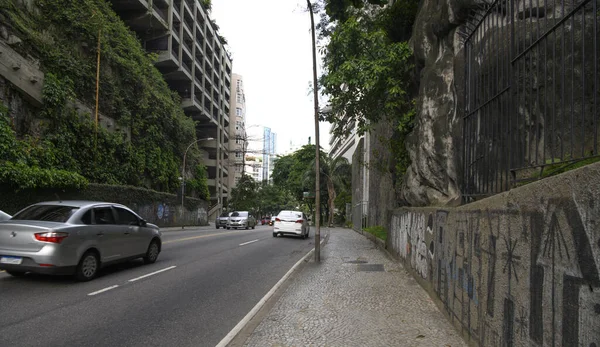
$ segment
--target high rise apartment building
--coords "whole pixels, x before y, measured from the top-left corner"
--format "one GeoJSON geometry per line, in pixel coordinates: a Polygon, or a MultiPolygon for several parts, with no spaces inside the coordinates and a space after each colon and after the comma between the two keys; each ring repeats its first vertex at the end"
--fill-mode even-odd
{"type": "MultiPolygon", "coordinates": [[[[185,113],[195,121],[198,139],[213,139],[199,141],[198,145],[202,149],[208,173],[208,183],[211,196],[212,213],[218,213],[221,205],[226,204],[230,190],[229,155],[230,104],[232,61],[224,47],[224,42],[218,34],[218,29],[199,0],[112,0],[114,9],[131,29],[138,34],[146,50],[157,54],[156,67],[160,70],[170,87],[180,95],[185,113]]],[[[190,173],[193,168],[187,167],[185,172],[190,173]]]]}
{"type": "Polygon", "coordinates": [[[248,135],[246,131],[246,114],[244,86],[242,76],[234,73],[232,77],[230,105],[230,117],[229,132],[231,139],[229,143],[229,185],[230,189],[236,186],[244,171],[244,159],[248,149],[248,135]]]}
{"type": "Polygon", "coordinates": [[[264,127],[263,136],[263,162],[262,160],[263,170],[262,179],[270,182],[274,166],[274,161],[276,153],[277,134],[271,131],[271,129],[267,127],[264,127]]]}

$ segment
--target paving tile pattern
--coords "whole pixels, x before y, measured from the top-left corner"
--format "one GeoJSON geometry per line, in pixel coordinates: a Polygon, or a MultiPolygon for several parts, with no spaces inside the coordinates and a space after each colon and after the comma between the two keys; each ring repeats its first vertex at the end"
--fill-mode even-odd
{"type": "Polygon", "coordinates": [[[401,265],[391,259],[362,235],[347,229],[329,229],[330,239],[322,251],[321,263],[317,264],[311,261],[294,280],[272,309],[247,340],[245,346],[249,347],[284,346],[325,346],[329,347],[368,346],[467,346],[427,294],[401,265]],[[384,271],[359,271],[360,261],[365,261],[369,264],[382,264],[384,271]]]}

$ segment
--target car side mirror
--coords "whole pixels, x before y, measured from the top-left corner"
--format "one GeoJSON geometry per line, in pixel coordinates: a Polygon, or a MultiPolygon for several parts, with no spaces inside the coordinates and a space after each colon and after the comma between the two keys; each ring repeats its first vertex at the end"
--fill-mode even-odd
{"type": "Polygon", "coordinates": [[[147,226],[147,222],[146,221],[142,219],[140,222],[140,224],[142,227],[146,227],[147,226]]]}

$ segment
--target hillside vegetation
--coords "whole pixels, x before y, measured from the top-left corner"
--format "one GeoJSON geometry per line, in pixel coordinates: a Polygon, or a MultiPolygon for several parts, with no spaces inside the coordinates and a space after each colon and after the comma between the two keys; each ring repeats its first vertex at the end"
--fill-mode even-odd
{"type": "MultiPolygon", "coordinates": [[[[0,152],[0,181],[16,188],[52,187],[55,183],[46,177],[60,176],[61,186],[77,187],[89,182],[140,186],[173,193],[179,185],[181,159],[186,146],[195,139],[194,122],[183,114],[178,95],[170,90],[159,71],[154,66],[155,56],[145,52],[136,36],[121,20],[105,0],[35,0],[33,9],[13,0],[0,0],[0,21],[23,42],[13,47],[25,56],[29,55],[40,60],[40,68],[46,73],[43,91],[44,106],[37,116],[44,126],[39,138],[28,136],[33,134],[11,134],[7,114],[0,109],[0,142],[0,148],[8,145],[7,138],[18,143],[11,153],[0,152]],[[101,61],[99,109],[101,113],[116,120],[119,125],[130,129],[130,140],[121,134],[98,129],[97,135],[91,117],[81,117],[69,105],[71,100],[80,100],[92,108],[95,103],[97,45],[99,36],[101,43],[101,61]],[[23,173],[8,172],[19,166],[23,173]]],[[[197,188],[203,198],[206,194],[206,177],[195,177],[197,188]]],[[[202,168],[198,159],[198,153],[188,153],[189,168],[202,168]]],[[[206,171],[193,169],[194,173],[206,171]]]]}

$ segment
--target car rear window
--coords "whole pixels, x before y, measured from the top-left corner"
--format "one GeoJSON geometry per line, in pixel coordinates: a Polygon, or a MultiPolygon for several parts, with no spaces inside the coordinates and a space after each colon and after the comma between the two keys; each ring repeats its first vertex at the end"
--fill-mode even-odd
{"type": "Polygon", "coordinates": [[[42,221],[60,222],[63,223],[67,221],[78,209],[78,207],[59,205],[33,205],[21,211],[12,217],[11,220],[19,220],[42,221]]]}
{"type": "Polygon", "coordinates": [[[299,219],[302,218],[302,214],[301,212],[293,211],[281,211],[278,216],[280,218],[295,218],[299,219]]]}
{"type": "Polygon", "coordinates": [[[248,216],[248,212],[240,212],[236,211],[231,214],[231,217],[246,217],[248,216]]]}

